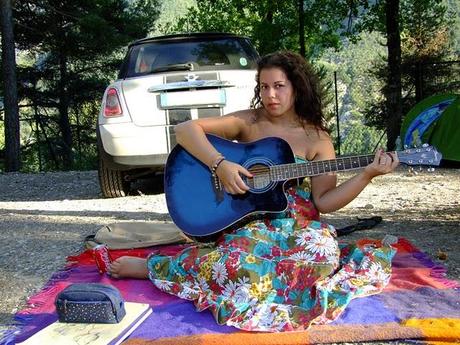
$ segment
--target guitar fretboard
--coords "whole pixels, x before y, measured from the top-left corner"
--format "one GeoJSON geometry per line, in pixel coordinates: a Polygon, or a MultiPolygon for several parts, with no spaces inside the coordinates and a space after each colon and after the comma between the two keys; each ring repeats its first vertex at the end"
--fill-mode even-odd
{"type": "Polygon", "coordinates": [[[270,179],[273,181],[282,181],[290,179],[319,175],[330,172],[351,170],[363,168],[373,162],[374,155],[365,155],[363,156],[354,156],[339,158],[331,160],[315,161],[311,162],[299,163],[283,164],[270,167],[270,179]]]}

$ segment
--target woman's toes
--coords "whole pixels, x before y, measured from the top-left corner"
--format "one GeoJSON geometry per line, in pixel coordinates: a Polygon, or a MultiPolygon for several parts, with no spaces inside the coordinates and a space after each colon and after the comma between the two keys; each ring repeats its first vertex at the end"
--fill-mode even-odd
{"type": "Polygon", "coordinates": [[[108,273],[111,277],[116,278],[133,278],[144,279],[148,278],[148,271],[146,261],[146,259],[135,257],[131,257],[125,256],[117,259],[111,263],[108,269],[108,273]]]}
{"type": "Polygon", "coordinates": [[[114,261],[110,263],[110,264],[107,271],[110,276],[114,277],[118,276],[118,273],[120,269],[120,264],[117,258],[117,260],[114,261]]]}

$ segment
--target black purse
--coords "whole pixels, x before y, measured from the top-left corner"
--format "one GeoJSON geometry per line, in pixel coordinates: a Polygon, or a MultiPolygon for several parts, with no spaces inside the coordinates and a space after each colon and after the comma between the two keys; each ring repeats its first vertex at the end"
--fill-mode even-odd
{"type": "Polygon", "coordinates": [[[60,322],[75,323],[117,323],[121,321],[126,313],[124,306],[124,301],[118,289],[110,285],[94,283],[76,283],[67,287],[58,294],[55,301],[56,310],[60,322]]]}

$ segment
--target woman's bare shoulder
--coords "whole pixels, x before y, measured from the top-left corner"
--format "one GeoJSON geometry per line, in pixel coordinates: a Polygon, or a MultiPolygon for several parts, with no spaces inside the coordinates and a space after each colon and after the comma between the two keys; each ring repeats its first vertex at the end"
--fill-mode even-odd
{"type": "Polygon", "coordinates": [[[307,137],[316,142],[317,141],[324,141],[324,140],[328,141],[332,141],[331,137],[328,132],[324,130],[313,125],[304,125],[304,129],[306,134],[307,134],[307,137]]]}
{"type": "Polygon", "coordinates": [[[332,142],[332,139],[330,135],[327,131],[321,129],[318,129],[317,133],[318,131],[319,140],[324,140],[332,142]]]}
{"type": "Polygon", "coordinates": [[[241,110],[230,113],[220,117],[214,117],[195,120],[203,129],[207,133],[215,134],[231,140],[238,140],[246,136],[248,130],[249,132],[254,120],[254,112],[251,108],[246,110],[241,110]]]}
{"type": "Polygon", "coordinates": [[[314,154],[314,159],[328,159],[335,158],[335,152],[331,136],[328,132],[318,128],[315,128],[313,138],[312,143],[314,154]]]}

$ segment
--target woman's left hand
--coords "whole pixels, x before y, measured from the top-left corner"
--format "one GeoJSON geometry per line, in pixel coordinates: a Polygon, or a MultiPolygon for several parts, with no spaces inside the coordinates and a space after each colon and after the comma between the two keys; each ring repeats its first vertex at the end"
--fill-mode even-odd
{"type": "Polygon", "coordinates": [[[392,152],[386,153],[383,149],[379,149],[376,153],[373,162],[364,169],[364,173],[371,179],[376,176],[386,174],[393,171],[397,167],[399,163],[399,159],[396,152],[392,152]]]}

